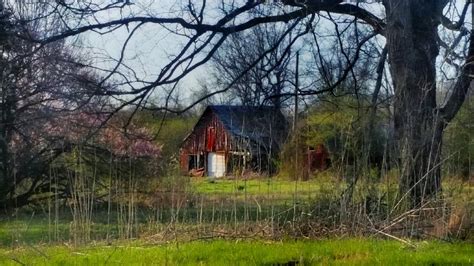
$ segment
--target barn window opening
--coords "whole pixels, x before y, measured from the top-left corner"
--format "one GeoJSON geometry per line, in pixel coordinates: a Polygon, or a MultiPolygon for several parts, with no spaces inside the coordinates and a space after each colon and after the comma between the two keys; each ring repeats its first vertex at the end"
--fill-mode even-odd
{"type": "Polygon", "coordinates": [[[204,159],[204,155],[202,154],[192,154],[188,156],[188,171],[193,169],[197,169],[204,168],[205,161],[204,159]]]}

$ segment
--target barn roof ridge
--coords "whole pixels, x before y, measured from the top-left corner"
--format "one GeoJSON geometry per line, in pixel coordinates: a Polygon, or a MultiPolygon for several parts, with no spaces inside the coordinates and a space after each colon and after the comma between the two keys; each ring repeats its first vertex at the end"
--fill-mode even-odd
{"type": "Polygon", "coordinates": [[[206,119],[211,113],[219,120],[225,130],[229,133],[230,137],[239,143],[249,145],[249,148],[257,150],[262,148],[264,149],[279,150],[282,144],[286,139],[288,132],[288,122],[280,109],[272,106],[255,106],[233,105],[208,105],[205,109],[194,127],[192,132],[184,139],[183,143],[195,133],[195,129],[207,121],[206,119]]]}
{"type": "Polygon", "coordinates": [[[247,138],[259,145],[268,146],[272,143],[277,146],[281,143],[274,143],[276,142],[280,142],[282,137],[287,134],[287,121],[280,109],[273,106],[255,106],[233,105],[210,105],[205,109],[213,111],[221,121],[226,129],[235,137],[243,138],[247,138]]]}

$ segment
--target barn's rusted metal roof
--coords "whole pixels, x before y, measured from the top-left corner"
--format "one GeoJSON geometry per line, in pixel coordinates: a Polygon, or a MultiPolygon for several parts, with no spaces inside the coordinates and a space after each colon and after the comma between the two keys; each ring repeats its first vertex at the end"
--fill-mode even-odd
{"type": "Polygon", "coordinates": [[[286,139],[288,132],[288,123],[280,110],[269,106],[243,106],[221,105],[212,105],[207,107],[203,115],[210,111],[216,114],[232,137],[246,143],[251,146],[252,149],[258,148],[269,149],[275,151],[280,149],[282,144],[286,139]]]}

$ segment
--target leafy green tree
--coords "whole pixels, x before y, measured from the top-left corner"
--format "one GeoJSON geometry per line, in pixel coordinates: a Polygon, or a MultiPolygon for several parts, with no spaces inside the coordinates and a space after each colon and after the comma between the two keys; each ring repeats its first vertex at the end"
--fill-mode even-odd
{"type": "Polygon", "coordinates": [[[331,101],[324,101],[316,105],[310,112],[307,117],[306,134],[306,143],[310,146],[315,146],[321,143],[325,144],[332,155],[333,162],[340,165],[352,164],[356,164],[360,167],[368,167],[379,166],[383,156],[386,142],[386,129],[380,116],[371,121],[368,111],[371,106],[363,98],[357,99],[352,96],[337,98],[337,102],[331,101]],[[372,126],[373,128],[368,136],[368,128],[372,126]],[[374,123],[374,125],[369,125],[369,123],[374,123]]]}
{"type": "MultiPolygon", "coordinates": [[[[297,131],[293,133],[293,140],[288,143],[286,147],[283,155],[288,164],[285,168],[294,170],[292,164],[295,164],[294,158],[297,150],[299,154],[305,154],[308,148],[314,148],[321,144],[327,148],[331,158],[331,163],[340,174],[346,176],[357,177],[373,173],[372,169],[376,169],[379,177],[380,175],[380,169],[386,153],[387,133],[387,128],[381,116],[384,112],[378,112],[381,113],[372,120],[369,113],[370,107],[369,102],[362,97],[358,99],[353,96],[345,96],[334,99],[328,97],[314,105],[307,113],[298,126],[297,131]],[[374,126],[369,124],[374,122],[374,126]],[[349,175],[346,171],[350,171],[349,175]]],[[[301,156],[298,168],[302,168],[305,158],[301,156]]]]}

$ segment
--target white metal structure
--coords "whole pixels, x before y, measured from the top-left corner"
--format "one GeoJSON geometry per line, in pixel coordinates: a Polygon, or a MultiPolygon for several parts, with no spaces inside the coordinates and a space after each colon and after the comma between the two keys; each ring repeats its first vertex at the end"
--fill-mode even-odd
{"type": "Polygon", "coordinates": [[[225,156],[224,154],[214,153],[208,153],[207,164],[207,175],[210,177],[221,177],[225,175],[226,165],[225,160],[225,156]]]}

